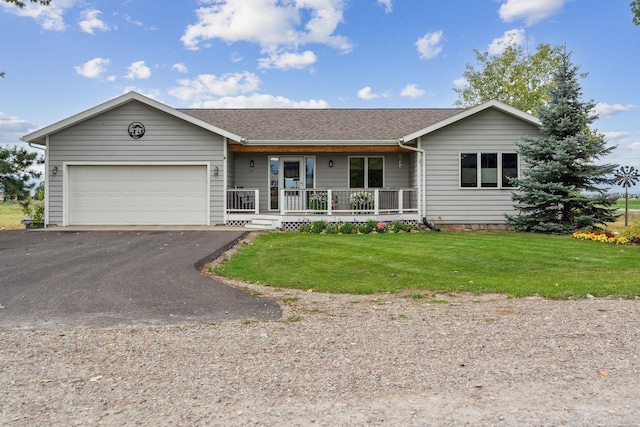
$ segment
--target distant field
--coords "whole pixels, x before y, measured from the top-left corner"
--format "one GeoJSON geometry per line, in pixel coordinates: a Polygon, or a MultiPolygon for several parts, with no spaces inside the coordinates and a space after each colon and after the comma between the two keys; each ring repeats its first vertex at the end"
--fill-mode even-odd
{"type": "MultiPolygon", "coordinates": [[[[619,199],[615,206],[618,210],[618,214],[621,215],[616,222],[610,223],[607,224],[607,228],[612,231],[619,231],[623,229],[625,224],[625,199],[619,199]]],[[[628,222],[629,224],[633,224],[635,222],[640,221],[640,199],[630,199],[628,209],[629,209],[628,222]]]]}
{"type": "MultiPolygon", "coordinates": [[[[629,201],[628,208],[634,210],[640,210],[640,199],[630,199],[629,201]]],[[[625,199],[619,199],[616,204],[616,208],[620,209],[624,209],[625,207],[625,199]]]]}
{"type": "Polygon", "coordinates": [[[7,230],[24,228],[20,221],[25,216],[22,208],[19,204],[13,203],[8,203],[0,202],[0,229],[3,228],[7,230]]]}

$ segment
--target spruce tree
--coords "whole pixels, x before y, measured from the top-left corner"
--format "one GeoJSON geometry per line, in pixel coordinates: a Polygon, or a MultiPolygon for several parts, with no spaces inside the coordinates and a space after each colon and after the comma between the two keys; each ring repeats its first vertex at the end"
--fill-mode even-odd
{"type": "Polygon", "coordinates": [[[546,233],[566,234],[585,227],[595,227],[616,220],[615,198],[607,195],[605,187],[610,187],[615,181],[613,173],[617,165],[595,163],[612,151],[616,147],[607,147],[603,136],[588,127],[598,118],[593,112],[594,101],[583,102],[579,77],[579,68],[571,63],[571,53],[564,53],[554,79],[554,83],[549,89],[549,102],[538,109],[538,116],[541,122],[541,137],[525,137],[517,143],[523,166],[523,178],[514,181],[518,189],[513,194],[514,207],[520,212],[516,216],[507,216],[507,223],[518,230],[546,233]]]}

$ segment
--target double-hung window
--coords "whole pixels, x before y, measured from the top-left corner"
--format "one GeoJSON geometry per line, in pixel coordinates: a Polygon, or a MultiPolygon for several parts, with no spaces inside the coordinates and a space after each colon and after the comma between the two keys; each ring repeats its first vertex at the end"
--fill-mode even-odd
{"type": "Polygon", "coordinates": [[[518,155],[515,153],[461,153],[460,158],[460,186],[463,188],[513,188],[514,186],[511,180],[518,177],[518,155]]]}
{"type": "Polygon", "coordinates": [[[383,187],[384,173],[384,157],[349,157],[349,188],[379,188],[383,187]]]}

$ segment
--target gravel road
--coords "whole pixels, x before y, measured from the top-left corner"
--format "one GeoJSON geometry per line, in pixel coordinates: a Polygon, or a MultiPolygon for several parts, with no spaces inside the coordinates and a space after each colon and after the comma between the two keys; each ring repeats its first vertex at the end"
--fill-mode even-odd
{"type": "Polygon", "coordinates": [[[230,283],[275,299],[284,308],[281,321],[235,321],[187,326],[144,326],[116,329],[77,329],[50,331],[16,331],[0,333],[0,425],[17,426],[59,425],[63,426],[128,425],[163,426],[416,426],[467,425],[640,426],[640,300],[591,299],[575,301],[551,301],[538,298],[510,299],[503,296],[444,295],[420,297],[387,294],[371,296],[333,295],[230,283]]]}

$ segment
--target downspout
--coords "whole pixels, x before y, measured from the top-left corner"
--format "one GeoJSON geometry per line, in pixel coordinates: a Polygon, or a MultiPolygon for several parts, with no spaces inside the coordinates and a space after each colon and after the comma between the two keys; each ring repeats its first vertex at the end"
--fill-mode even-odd
{"type": "MultiPolygon", "coordinates": [[[[28,146],[32,148],[32,149],[41,150],[45,153],[45,163],[44,161],[45,169],[44,173],[45,191],[45,200],[44,198],[45,211],[44,226],[48,228],[49,220],[49,178],[49,160],[46,148],[41,147],[32,145],[34,143],[27,142],[20,138],[24,142],[26,142],[28,146]]],[[[46,136],[45,146],[48,147],[49,141],[49,135],[46,136]]]]}
{"type": "Polygon", "coordinates": [[[222,168],[223,178],[223,198],[224,202],[223,204],[224,208],[223,215],[223,221],[224,225],[228,225],[229,220],[228,217],[228,196],[227,192],[228,184],[228,138],[224,136],[223,141],[224,141],[223,148],[223,164],[222,168]]]}
{"type": "Polygon", "coordinates": [[[422,166],[418,168],[418,185],[419,203],[418,216],[422,218],[422,222],[429,228],[435,231],[440,231],[438,228],[428,223],[426,216],[426,160],[426,154],[424,149],[410,146],[404,144],[404,139],[400,138],[397,142],[399,147],[411,151],[417,152],[419,155],[418,163],[422,166]]]}

